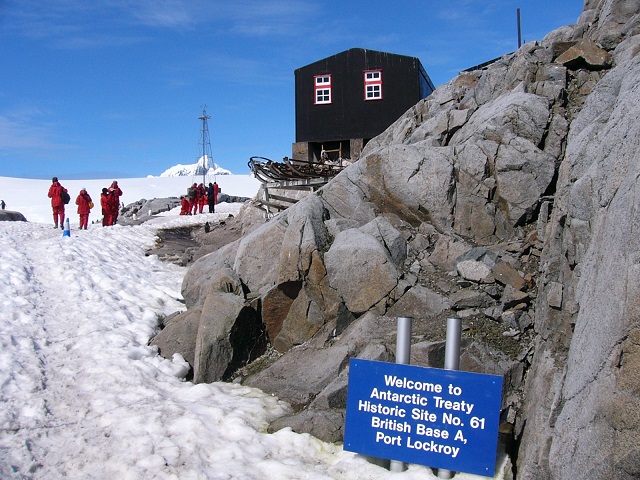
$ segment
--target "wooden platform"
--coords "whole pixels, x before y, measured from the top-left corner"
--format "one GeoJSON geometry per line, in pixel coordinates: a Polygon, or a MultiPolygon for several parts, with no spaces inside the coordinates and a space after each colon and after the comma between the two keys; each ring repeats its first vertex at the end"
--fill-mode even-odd
{"type": "Polygon", "coordinates": [[[251,157],[248,164],[255,177],[263,184],[263,196],[254,200],[255,204],[266,212],[267,218],[284,210],[295,203],[300,199],[285,195],[287,191],[315,191],[326,184],[346,167],[342,162],[307,162],[284,157],[283,162],[276,162],[263,157],[251,157]]]}

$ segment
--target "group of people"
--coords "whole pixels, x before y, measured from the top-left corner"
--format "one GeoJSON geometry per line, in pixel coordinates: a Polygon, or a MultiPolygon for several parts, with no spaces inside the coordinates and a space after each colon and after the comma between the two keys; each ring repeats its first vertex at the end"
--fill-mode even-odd
{"type": "MultiPolygon", "coordinates": [[[[100,201],[103,215],[102,226],[110,226],[116,223],[119,211],[120,203],[120,197],[123,192],[119,187],[117,181],[113,181],[109,188],[103,188],[100,201]]],[[[69,200],[65,201],[65,196],[69,198],[68,190],[61,185],[57,177],[53,177],[51,185],[48,192],[48,196],[51,200],[51,204],[53,212],[54,228],[59,228],[64,229],[65,213],[65,205],[69,200]]],[[[89,219],[89,215],[94,205],[91,197],[83,186],[76,198],[75,202],[79,216],[79,229],[87,229],[89,219]]]]}
{"type": "MultiPolygon", "coordinates": [[[[205,188],[203,183],[195,183],[187,189],[187,195],[181,196],[181,210],[180,215],[194,215],[203,213],[204,205],[208,205],[208,213],[215,213],[215,206],[218,202],[218,196],[221,190],[215,181],[205,188]]],[[[100,203],[102,211],[102,226],[113,226],[117,221],[120,208],[120,197],[123,193],[119,186],[117,181],[113,181],[109,188],[103,188],[100,197],[100,203]]],[[[64,228],[65,214],[65,204],[69,203],[70,198],[67,189],[62,186],[57,177],[52,177],[52,184],[49,189],[48,196],[51,200],[51,204],[53,212],[54,228],[64,228]]],[[[85,188],[81,188],[75,202],[79,216],[79,229],[88,229],[89,215],[94,205],[91,197],[85,188]]]]}
{"type": "Polygon", "coordinates": [[[181,208],[180,215],[195,215],[198,213],[202,214],[204,209],[204,204],[208,205],[208,209],[209,213],[215,213],[215,206],[218,202],[218,195],[220,191],[218,184],[214,181],[212,184],[211,181],[206,189],[203,183],[199,184],[195,183],[187,189],[187,195],[181,196],[181,208]]]}

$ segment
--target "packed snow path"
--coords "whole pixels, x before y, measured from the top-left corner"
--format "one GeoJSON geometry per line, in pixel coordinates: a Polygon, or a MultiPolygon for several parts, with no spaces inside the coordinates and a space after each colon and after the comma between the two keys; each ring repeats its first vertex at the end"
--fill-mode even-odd
{"type": "MultiPolygon", "coordinates": [[[[66,477],[91,478],[218,478],[219,473],[232,471],[247,477],[266,477],[272,458],[288,455],[279,447],[268,453],[259,437],[267,418],[286,407],[256,390],[225,384],[195,386],[181,380],[188,365],[180,358],[167,362],[146,344],[158,326],[158,316],[184,308],[178,299],[183,270],[143,254],[154,242],[153,228],[102,228],[94,226],[88,231],[73,231],[71,238],[61,236],[62,232],[49,226],[18,223],[2,224],[0,262],[2,273],[2,319],[0,359],[0,461],[2,478],[57,478],[66,477]],[[255,465],[243,465],[250,447],[254,448],[255,465]],[[222,465],[239,460],[238,465],[222,465]],[[266,469],[260,475],[260,462],[266,469]]],[[[308,446],[322,448],[322,444],[300,437],[308,446]]]]}
{"type": "Polygon", "coordinates": [[[196,221],[186,217],[172,217],[134,227],[102,227],[92,224],[87,231],[72,230],[70,238],[48,225],[0,221],[0,478],[39,479],[75,478],[82,479],[316,479],[434,478],[430,469],[412,465],[407,472],[393,474],[333,445],[285,429],[273,434],[264,433],[269,422],[290,407],[256,389],[224,383],[194,385],[183,380],[189,365],[178,355],[172,361],[161,358],[148,342],[158,328],[158,318],[184,308],[179,292],[185,269],[145,256],[145,251],[154,244],[157,227],[196,221]]]}

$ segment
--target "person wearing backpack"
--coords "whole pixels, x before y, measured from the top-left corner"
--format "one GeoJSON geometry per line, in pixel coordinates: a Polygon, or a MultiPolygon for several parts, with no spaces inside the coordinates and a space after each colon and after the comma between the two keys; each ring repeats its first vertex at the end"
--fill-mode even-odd
{"type": "Polygon", "coordinates": [[[79,229],[87,229],[88,224],[88,220],[90,211],[93,206],[92,200],[90,196],[87,192],[85,188],[82,189],[77,197],[75,202],[78,207],[77,212],[80,218],[79,223],[79,229]]]}
{"type": "Polygon", "coordinates": [[[191,215],[193,210],[194,211],[197,207],[197,185],[195,182],[192,186],[187,188],[187,198],[189,202],[189,211],[188,215],[191,215]]]}
{"type": "Polygon", "coordinates": [[[62,230],[64,229],[65,211],[65,203],[69,202],[64,200],[69,197],[68,191],[59,182],[57,177],[52,177],[52,184],[49,189],[48,193],[48,197],[51,198],[51,204],[53,212],[54,228],[58,229],[58,224],[62,230]]]}
{"type": "Polygon", "coordinates": [[[117,221],[119,213],[120,207],[120,197],[123,193],[119,186],[117,181],[113,181],[111,185],[108,190],[109,191],[109,195],[111,211],[111,224],[109,225],[114,225],[117,221]]]}

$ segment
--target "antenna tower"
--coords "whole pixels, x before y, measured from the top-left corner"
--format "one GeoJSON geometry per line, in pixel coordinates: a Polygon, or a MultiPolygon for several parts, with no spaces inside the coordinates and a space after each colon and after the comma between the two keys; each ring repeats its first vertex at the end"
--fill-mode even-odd
{"type": "Polygon", "coordinates": [[[202,174],[202,182],[206,187],[206,175],[210,167],[210,162],[212,157],[211,152],[211,147],[210,138],[207,120],[211,118],[206,112],[206,105],[203,105],[202,110],[202,115],[197,118],[202,121],[202,131],[201,140],[199,144],[201,147],[202,157],[202,165],[198,164],[196,171],[196,175],[202,174]]]}

